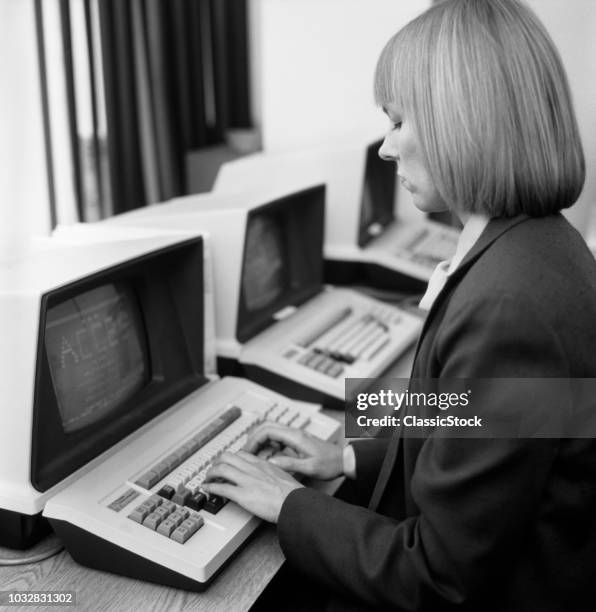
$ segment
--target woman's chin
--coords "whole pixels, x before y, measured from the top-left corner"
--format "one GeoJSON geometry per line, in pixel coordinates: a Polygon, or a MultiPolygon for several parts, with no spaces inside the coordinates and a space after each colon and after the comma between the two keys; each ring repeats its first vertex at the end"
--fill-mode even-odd
{"type": "Polygon", "coordinates": [[[422,197],[420,193],[410,191],[412,202],[417,209],[424,213],[436,213],[445,212],[449,209],[442,201],[438,201],[435,199],[430,200],[426,198],[422,197]]]}

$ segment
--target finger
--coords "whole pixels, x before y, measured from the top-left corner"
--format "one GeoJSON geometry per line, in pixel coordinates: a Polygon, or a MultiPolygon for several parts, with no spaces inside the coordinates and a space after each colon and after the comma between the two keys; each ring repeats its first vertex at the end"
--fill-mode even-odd
{"type": "Polygon", "coordinates": [[[252,455],[245,453],[240,454],[240,452],[231,453],[229,452],[224,452],[214,463],[213,465],[217,465],[221,463],[227,464],[247,473],[254,473],[254,466],[255,462],[260,460],[252,455]]]}
{"type": "Polygon", "coordinates": [[[245,451],[246,450],[240,450],[235,453],[237,457],[250,464],[255,465],[266,463],[266,461],[260,458],[255,455],[245,451]]]}
{"type": "Polygon", "coordinates": [[[224,452],[213,466],[216,466],[221,464],[231,466],[242,472],[247,476],[256,477],[262,476],[263,472],[268,471],[268,466],[267,462],[247,453],[240,454],[240,452],[234,453],[224,452]]]}
{"type": "Polygon", "coordinates": [[[297,450],[304,444],[304,433],[300,430],[271,423],[267,423],[260,426],[251,433],[245,445],[243,450],[250,453],[254,453],[264,444],[269,441],[281,442],[297,450]]]}
{"type": "Polygon", "coordinates": [[[246,483],[248,476],[245,472],[232,465],[225,463],[218,463],[213,465],[207,473],[204,482],[206,483],[214,480],[215,479],[222,479],[234,485],[240,485],[246,483]]]}
{"type": "Polygon", "coordinates": [[[242,496],[240,487],[227,483],[203,483],[202,488],[206,493],[221,496],[237,503],[239,503],[242,496]]]}
{"type": "Polygon", "coordinates": [[[313,472],[313,467],[309,461],[307,460],[294,457],[290,457],[282,455],[276,455],[269,460],[269,462],[287,472],[294,472],[310,476],[313,472]]]}

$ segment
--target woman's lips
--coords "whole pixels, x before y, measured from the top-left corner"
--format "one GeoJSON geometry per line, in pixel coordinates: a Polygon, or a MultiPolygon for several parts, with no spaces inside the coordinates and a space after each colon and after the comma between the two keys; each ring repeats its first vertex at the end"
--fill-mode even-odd
{"type": "Polygon", "coordinates": [[[398,174],[398,177],[401,183],[406,190],[411,191],[411,187],[407,180],[402,176],[398,174]]]}

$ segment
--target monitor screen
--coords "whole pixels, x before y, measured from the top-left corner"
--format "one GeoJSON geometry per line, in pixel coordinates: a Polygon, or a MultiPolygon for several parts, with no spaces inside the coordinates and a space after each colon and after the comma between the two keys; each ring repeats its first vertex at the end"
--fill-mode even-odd
{"type": "Polygon", "coordinates": [[[240,284],[240,290],[236,336],[240,342],[245,342],[270,325],[276,319],[277,313],[289,307],[296,307],[320,291],[322,284],[325,186],[319,185],[301,191],[290,193],[251,209],[247,216],[240,284]]]}
{"type": "Polygon", "coordinates": [[[280,221],[271,215],[262,215],[251,218],[247,228],[244,263],[242,278],[246,309],[251,312],[267,307],[278,299],[285,289],[286,271],[286,259],[283,247],[283,236],[280,221]]]}
{"type": "Polygon", "coordinates": [[[358,244],[361,248],[382,232],[383,228],[394,220],[394,203],[397,177],[395,164],[381,159],[377,153],[383,141],[379,141],[370,145],[367,149],[361,206],[358,240],[358,244]]]}
{"type": "Polygon", "coordinates": [[[71,433],[98,422],[118,408],[151,380],[143,323],[137,302],[131,287],[124,283],[109,283],[84,292],[54,306],[47,311],[45,334],[45,347],[64,433],[71,433]]]}

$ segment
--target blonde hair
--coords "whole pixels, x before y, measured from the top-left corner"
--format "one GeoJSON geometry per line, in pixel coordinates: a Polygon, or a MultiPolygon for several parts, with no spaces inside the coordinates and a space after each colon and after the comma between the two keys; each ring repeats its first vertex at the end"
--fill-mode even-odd
{"type": "Polygon", "coordinates": [[[388,41],[378,61],[375,76],[375,97],[378,104],[396,103],[413,123],[421,143],[434,185],[450,209],[487,214],[491,217],[512,216],[523,213],[539,217],[572,205],[579,197],[585,178],[585,161],[565,71],[553,42],[536,15],[527,7],[516,0],[444,0],[409,23],[388,41]]]}

